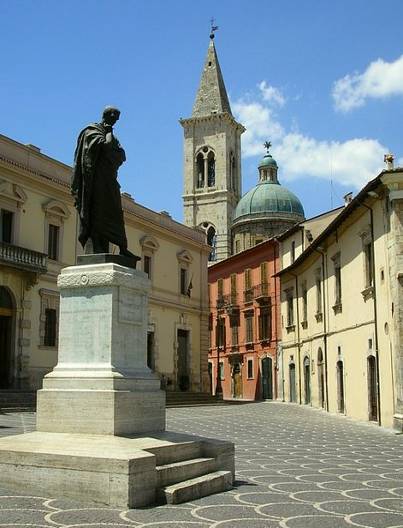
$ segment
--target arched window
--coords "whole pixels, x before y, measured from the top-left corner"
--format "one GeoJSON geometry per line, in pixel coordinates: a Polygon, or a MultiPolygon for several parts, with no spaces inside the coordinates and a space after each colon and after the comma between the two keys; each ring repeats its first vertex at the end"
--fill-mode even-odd
{"type": "Polygon", "coordinates": [[[205,178],[204,167],[204,157],[202,153],[198,153],[196,160],[197,168],[197,188],[201,188],[204,187],[205,178]]]}
{"type": "Polygon", "coordinates": [[[216,259],[216,231],[214,227],[210,226],[207,230],[207,243],[211,248],[211,252],[209,256],[209,261],[215,261],[216,259]]]}
{"type": "Polygon", "coordinates": [[[208,187],[212,187],[215,186],[215,159],[214,152],[210,151],[207,158],[208,164],[207,162],[208,170],[208,187]]]}

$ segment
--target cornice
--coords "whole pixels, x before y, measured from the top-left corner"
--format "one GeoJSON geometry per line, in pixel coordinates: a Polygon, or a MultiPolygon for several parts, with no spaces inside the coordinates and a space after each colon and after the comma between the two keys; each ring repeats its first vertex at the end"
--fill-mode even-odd
{"type": "Polygon", "coordinates": [[[223,120],[236,126],[242,133],[246,131],[246,128],[241,124],[236,121],[230,114],[226,112],[212,114],[205,116],[194,117],[186,118],[182,118],[178,121],[183,127],[197,123],[210,122],[219,120],[223,120]]]}

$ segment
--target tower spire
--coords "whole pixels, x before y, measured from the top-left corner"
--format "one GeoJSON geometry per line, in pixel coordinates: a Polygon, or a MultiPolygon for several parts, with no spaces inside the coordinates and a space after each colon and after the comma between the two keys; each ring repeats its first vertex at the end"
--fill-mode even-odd
{"type": "Polygon", "coordinates": [[[214,44],[214,33],[219,27],[214,25],[214,19],[211,19],[211,26],[210,40],[207,55],[198,90],[193,107],[192,117],[204,117],[213,114],[217,114],[226,112],[232,115],[227,93],[214,44]]]}

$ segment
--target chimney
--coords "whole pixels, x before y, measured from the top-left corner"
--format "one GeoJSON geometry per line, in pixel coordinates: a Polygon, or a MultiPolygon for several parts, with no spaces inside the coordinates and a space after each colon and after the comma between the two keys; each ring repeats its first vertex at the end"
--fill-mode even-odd
{"type": "Polygon", "coordinates": [[[345,207],[349,205],[351,202],[353,198],[353,192],[348,192],[344,197],[344,205],[345,207]]]}
{"type": "Polygon", "coordinates": [[[387,169],[388,170],[393,170],[394,168],[394,157],[392,153],[388,153],[384,155],[384,162],[386,163],[387,169]]]}

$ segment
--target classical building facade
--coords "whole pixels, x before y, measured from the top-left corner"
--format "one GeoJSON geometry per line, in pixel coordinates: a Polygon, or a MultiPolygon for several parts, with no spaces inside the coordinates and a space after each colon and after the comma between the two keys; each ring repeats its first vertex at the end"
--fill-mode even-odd
{"type": "Polygon", "coordinates": [[[316,220],[317,236],[313,236],[309,226],[297,226],[281,237],[281,324],[282,336],[279,358],[279,377],[280,397],[285,400],[314,406],[362,420],[374,421],[384,426],[403,430],[403,345],[402,341],[403,315],[402,295],[403,257],[403,170],[390,168],[371,181],[352,199],[348,199],[344,208],[316,220]]]}
{"type": "Polygon", "coordinates": [[[222,393],[224,399],[273,399],[277,397],[276,371],[277,365],[277,347],[279,320],[279,279],[274,277],[279,268],[278,243],[274,240],[268,240],[209,267],[210,327],[209,370],[211,382],[211,389],[214,394],[222,393]]]}
{"type": "Polygon", "coordinates": [[[236,206],[241,196],[241,135],[245,129],[233,117],[216,52],[212,34],[205,63],[191,118],[179,120],[184,130],[184,185],[183,200],[185,225],[192,227],[199,227],[205,231],[208,242],[212,249],[209,261],[219,261],[231,255],[231,224],[236,206]]]}
{"type": "MultiPolygon", "coordinates": [[[[70,192],[71,168],[41,153],[39,149],[31,145],[23,145],[0,135],[0,384],[0,388],[15,388],[36,389],[40,387],[43,376],[52,369],[57,360],[59,295],[56,280],[61,268],[74,264],[81,249],[77,242],[77,217],[70,192]]],[[[150,367],[158,372],[168,390],[207,391],[208,381],[207,361],[208,331],[207,260],[210,253],[203,233],[176,222],[167,213],[157,213],[138,204],[124,192],[122,196],[127,236],[130,250],[142,257],[141,266],[151,279],[152,285],[149,304],[148,361],[150,367]]],[[[118,250],[112,246],[111,251],[118,250]]]]}

